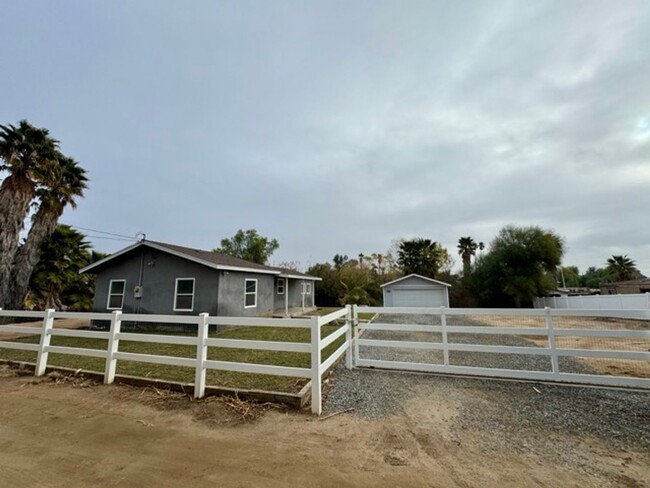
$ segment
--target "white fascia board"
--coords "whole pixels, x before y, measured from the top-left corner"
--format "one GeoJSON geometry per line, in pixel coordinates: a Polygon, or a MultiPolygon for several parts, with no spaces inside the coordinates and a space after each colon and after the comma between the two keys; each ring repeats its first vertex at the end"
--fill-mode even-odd
{"type": "Polygon", "coordinates": [[[295,279],[313,281],[322,281],[322,278],[317,277],[307,276],[293,275],[284,273],[279,275],[280,277],[285,278],[295,279]]]}
{"type": "MultiPolygon", "coordinates": [[[[217,265],[212,263],[208,263],[201,260],[196,261],[201,263],[219,270],[232,271],[237,271],[242,272],[263,274],[280,275],[280,272],[272,270],[262,270],[250,268],[246,268],[233,266],[217,265]]],[[[189,257],[186,259],[190,259],[189,257]]]]}
{"type": "Polygon", "coordinates": [[[84,273],[113,259],[121,255],[125,254],[138,247],[144,244],[143,242],[138,242],[106,257],[83,268],[79,270],[79,274],[84,273]]]}
{"type": "Polygon", "coordinates": [[[413,273],[408,275],[389,282],[379,286],[382,288],[392,284],[399,282],[408,278],[414,277],[422,279],[431,282],[439,284],[445,286],[449,287],[453,286],[447,283],[423,276],[418,274],[413,273]]]}

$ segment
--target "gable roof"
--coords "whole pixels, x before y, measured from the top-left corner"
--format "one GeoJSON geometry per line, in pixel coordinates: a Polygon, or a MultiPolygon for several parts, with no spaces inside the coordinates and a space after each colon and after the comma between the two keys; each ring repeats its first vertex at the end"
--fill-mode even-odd
{"type": "Polygon", "coordinates": [[[414,277],[431,282],[442,285],[448,287],[449,287],[453,286],[447,283],[423,276],[418,274],[413,273],[397,279],[386,283],[381,285],[380,287],[384,287],[404,280],[408,278],[414,277]]]}
{"type": "Polygon", "coordinates": [[[85,273],[103,265],[116,258],[140,247],[147,247],[171,254],[197,263],[211,268],[221,270],[246,272],[277,275],[281,277],[320,280],[320,278],[310,276],[302,273],[291,271],[281,268],[273,267],[248,261],[232,256],[216,252],[197,249],[154,241],[142,240],[83,268],[78,272],[85,273]]]}

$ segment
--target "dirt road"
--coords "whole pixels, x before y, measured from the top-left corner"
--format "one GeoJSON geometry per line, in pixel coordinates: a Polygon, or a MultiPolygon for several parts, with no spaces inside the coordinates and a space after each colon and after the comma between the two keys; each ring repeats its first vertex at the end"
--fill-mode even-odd
{"type": "Polygon", "coordinates": [[[650,454],[635,448],[614,450],[600,440],[588,438],[575,439],[575,448],[594,469],[555,465],[554,456],[542,457],[508,448],[487,448],[472,427],[458,431],[449,428],[458,411],[457,399],[446,401],[443,396],[413,397],[406,402],[405,413],[370,422],[350,413],[319,421],[308,415],[271,410],[253,422],[241,424],[240,415],[220,400],[194,401],[130,387],[95,385],[83,382],[61,382],[18,375],[12,370],[0,365],[0,486],[23,487],[107,487],[120,486],[193,487],[212,486],[229,487],[348,486],[399,487],[616,486],[641,487],[650,476],[650,454]]]}

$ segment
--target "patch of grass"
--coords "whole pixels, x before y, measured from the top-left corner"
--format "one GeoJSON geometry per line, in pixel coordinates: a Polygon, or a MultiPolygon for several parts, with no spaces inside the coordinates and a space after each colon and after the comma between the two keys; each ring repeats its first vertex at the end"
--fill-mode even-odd
{"type": "MultiPolygon", "coordinates": [[[[307,379],[255,374],[207,370],[207,385],[246,389],[257,389],[284,392],[298,392],[308,381],[307,379]]],[[[208,347],[208,358],[214,360],[309,368],[311,363],[310,354],[303,353],[208,347]]],[[[310,330],[266,327],[242,327],[211,333],[209,337],[234,339],[308,343],[310,339],[310,330]]],[[[121,374],[189,383],[194,383],[194,368],[118,360],[117,365],[117,374],[121,374]]],[[[119,343],[119,351],[126,352],[183,357],[196,357],[196,347],[192,346],[124,341],[119,343]]],[[[49,353],[48,365],[103,372],[106,363],[104,359],[49,353]]],[[[102,339],[93,339],[53,336],[50,345],[103,350],[107,350],[107,341],[102,339]]],[[[17,361],[36,362],[36,352],[0,348],[0,358],[17,361]]],[[[345,341],[343,336],[322,351],[323,362],[345,341]]],[[[322,339],[335,331],[340,325],[328,325],[322,327],[321,335],[322,339]]],[[[14,340],[23,343],[39,343],[39,336],[28,336],[14,340]]]]}

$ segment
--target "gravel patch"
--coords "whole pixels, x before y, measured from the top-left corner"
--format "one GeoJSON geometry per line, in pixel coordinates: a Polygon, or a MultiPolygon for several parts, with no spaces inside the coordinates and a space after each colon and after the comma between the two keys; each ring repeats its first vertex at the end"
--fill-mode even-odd
{"type": "MultiPolygon", "coordinates": [[[[584,387],[413,373],[362,368],[350,370],[339,364],[333,372],[326,393],[324,412],[330,413],[353,408],[356,415],[369,420],[381,419],[395,415],[411,415],[408,408],[415,403],[433,409],[452,409],[458,413],[450,423],[450,432],[457,432],[460,438],[465,431],[475,434],[482,448],[487,450],[510,447],[535,456],[552,456],[560,464],[572,465],[591,473],[598,471],[575,448],[577,442],[597,439],[610,449],[635,449],[650,452],[650,393],[631,390],[584,387]]],[[[550,361],[549,357],[499,354],[456,353],[453,364],[546,371],[550,361]]],[[[419,362],[442,362],[442,352],[392,348],[362,347],[359,352],[363,358],[419,362]]],[[[462,342],[513,345],[527,347],[537,347],[534,343],[520,337],[467,334],[462,342]]],[[[363,338],[440,341],[432,333],[424,339],[421,333],[368,331],[363,338]]],[[[589,366],[577,360],[564,361],[563,372],[591,373],[589,366]]],[[[384,315],[377,321],[400,323],[405,317],[384,315]]],[[[406,317],[409,323],[426,323],[427,318],[406,317]]]]}
{"type": "MultiPolygon", "coordinates": [[[[535,355],[483,353],[451,351],[449,355],[451,365],[521,370],[549,372],[552,370],[550,357],[535,355]]],[[[443,351],[429,351],[406,348],[394,348],[367,346],[359,346],[360,358],[390,361],[401,361],[419,363],[443,364],[443,351]]],[[[520,336],[475,334],[463,334],[456,333],[447,335],[450,343],[465,344],[498,345],[535,348],[540,348],[537,344],[520,336]]],[[[426,342],[441,342],[441,333],[367,330],[363,335],[363,339],[369,339],[426,342]]],[[[383,314],[375,322],[405,324],[439,325],[439,318],[425,315],[383,314]]],[[[571,373],[590,374],[594,371],[586,364],[574,358],[563,358],[561,371],[571,373]]],[[[484,323],[463,317],[462,325],[490,327],[484,323]]]]}
{"type": "Polygon", "coordinates": [[[602,441],[608,448],[620,450],[635,449],[650,452],[650,392],[596,388],[456,377],[358,368],[349,371],[339,364],[332,375],[324,407],[325,414],[353,408],[355,414],[365,419],[375,420],[396,415],[409,415],[408,406],[414,399],[433,409],[450,407],[457,409],[457,415],[450,425],[450,432],[457,432],[460,438],[463,432],[472,432],[485,450],[510,448],[539,457],[555,457],[557,463],[575,466],[591,473],[598,471],[574,449],[577,442],[593,438],[602,441]]]}

